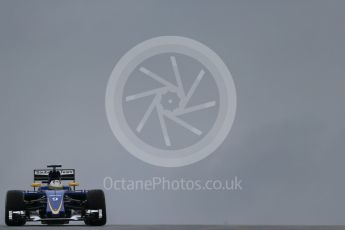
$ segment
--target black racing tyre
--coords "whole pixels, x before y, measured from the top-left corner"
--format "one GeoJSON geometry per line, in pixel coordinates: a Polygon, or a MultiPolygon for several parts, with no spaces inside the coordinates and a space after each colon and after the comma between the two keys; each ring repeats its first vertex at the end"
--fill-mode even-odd
{"type": "Polygon", "coordinates": [[[25,206],[24,195],[23,191],[16,190],[12,190],[7,192],[6,198],[5,211],[5,222],[7,226],[20,226],[25,225],[26,221],[25,217],[19,216],[21,215],[12,214],[12,219],[10,219],[9,212],[12,211],[25,211],[25,206]]]}
{"type": "Polygon", "coordinates": [[[106,224],[106,209],[105,196],[103,191],[101,190],[89,190],[86,195],[86,204],[85,209],[88,210],[102,210],[102,214],[101,218],[97,215],[87,215],[84,220],[85,225],[96,226],[101,226],[106,224]]]}

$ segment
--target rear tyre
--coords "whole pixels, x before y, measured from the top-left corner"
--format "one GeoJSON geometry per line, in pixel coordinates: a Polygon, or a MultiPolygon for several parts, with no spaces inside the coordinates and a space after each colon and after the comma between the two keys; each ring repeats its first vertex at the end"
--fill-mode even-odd
{"type": "Polygon", "coordinates": [[[12,190],[7,192],[6,198],[5,213],[5,222],[7,226],[20,226],[25,225],[26,221],[25,216],[25,207],[24,194],[22,191],[16,190],[12,190]],[[24,215],[16,213],[14,213],[19,211],[24,211],[24,215]]]}
{"type": "Polygon", "coordinates": [[[99,212],[98,213],[88,214],[87,212],[84,220],[85,225],[96,226],[101,226],[106,224],[106,208],[104,192],[101,190],[91,190],[87,192],[86,199],[87,199],[86,204],[86,208],[85,206],[86,211],[91,210],[98,210],[99,212]]]}

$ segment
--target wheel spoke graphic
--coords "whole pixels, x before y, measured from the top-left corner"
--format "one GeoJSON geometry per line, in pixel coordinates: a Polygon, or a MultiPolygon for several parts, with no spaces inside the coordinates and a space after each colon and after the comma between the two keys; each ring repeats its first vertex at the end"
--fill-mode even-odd
{"type": "Polygon", "coordinates": [[[185,114],[191,113],[192,112],[199,111],[205,109],[210,108],[216,105],[216,102],[214,101],[210,101],[212,102],[209,102],[198,105],[186,108],[187,109],[178,110],[175,112],[174,113],[175,116],[179,116],[185,114]]]}
{"type": "Polygon", "coordinates": [[[170,58],[174,73],[178,86],[179,89],[179,93],[181,97],[185,97],[184,87],[183,86],[180,74],[176,60],[175,56],[171,56],[170,58]]]}
{"type": "Polygon", "coordinates": [[[181,106],[182,108],[186,108],[185,107],[189,101],[190,99],[193,95],[199,84],[205,73],[204,70],[201,70],[198,75],[194,82],[193,83],[189,91],[188,92],[186,97],[182,99],[181,106]]]}
{"type": "Polygon", "coordinates": [[[158,115],[161,128],[163,136],[166,146],[171,146],[171,144],[167,129],[165,121],[163,115],[162,108],[160,106],[156,106],[158,115]]]}
{"type": "Polygon", "coordinates": [[[155,80],[162,84],[166,86],[171,90],[176,91],[178,90],[176,86],[164,79],[155,73],[152,72],[144,67],[141,67],[139,70],[143,73],[155,80]]]}
{"type": "Polygon", "coordinates": [[[199,136],[202,135],[202,131],[201,131],[198,129],[189,124],[180,118],[179,118],[168,112],[164,112],[164,115],[178,124],[183,127],[190,131],[199,136]]]}
{"type": "Polygon", "coordinates": [[[126,98],[127,103],[129,101],[135,100],[141,98],[155,94],[163,92],[167,89],[167,87],[164,87],[160,88],[151,90],[136,94],[132,95],[126,97],[126,98]]]}
{"type": "Polygon", "coordinates": [[[156,95],[149,107],[142,118],[136,129],[136,131],[140,133],[145,124],[155,107],[159,98],[158,95],[156,95]]]}
{"type": "Polygon", "coordinates": [[[153,111],[153,109],[157,111],[159,121],[164,141],[166,146],[171,146],[171,141],[166,124],[165,118],[172,120],[178,125],[199,136],[203,134],[202,131],[188,123],[178,116],[210,108],[216,105],[216,101],[212,101],[201,104],[195,106],[187,107],[186,106],[197,89],[206,72],[202,68],[200,71],[186,95],[184,89],[181,77],[175,56],[170,56],[170,60],[178,87],[163,78],[157,74],[142,66],[138,70],[156,81],[164,85],[163,87],[146,91],[132,95],[126,97],[126,102],[128,102],[151,95],[155,95],[155,96],[136,128],[136,132],[140,133],[153,111]],[[162,99],[167,96],[167,100],[162,99]]]}

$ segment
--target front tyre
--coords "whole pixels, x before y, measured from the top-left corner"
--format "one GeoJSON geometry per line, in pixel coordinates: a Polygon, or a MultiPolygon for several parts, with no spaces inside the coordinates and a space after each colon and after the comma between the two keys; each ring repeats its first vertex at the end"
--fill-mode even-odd
{"type": "Polygon", "coordinates": [[[85,220],[84,218],[84,220],[85,224],[91,226],[101,226],[106,224],[106,208],[104,192],[101,190],[89,190],[86,195],[85,220]]]}
{"type": "Polygon", "coordinates": [[[5,222],[7,226],[20,226],[25,225],[26,221],[25,214],[25,207],[24,194],[22,191],[16,190],[12,190],[7,192],[6,198],[5,213],[5,222]]]}

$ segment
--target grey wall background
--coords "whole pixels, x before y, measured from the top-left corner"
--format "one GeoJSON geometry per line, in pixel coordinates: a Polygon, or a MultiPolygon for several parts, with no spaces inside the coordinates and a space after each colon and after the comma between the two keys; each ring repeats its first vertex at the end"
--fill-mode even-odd
{"type": "Polygon", "coordinates": [[[28,189],[32,179],[32,169],[51,163],[61,163],[67,167],[76,167],[82,188],[101,187],[105,176],[139,179],[160,176],[171,178],[226,178],[237,176],[243,179],[244,190],[236,193],[222,192],[106,192],[110,223],[121,224],[345,224],[345,206],[344,164],[345,160],[345,89],[345,26],[345,1],[195,1],[26,1],[0,0],[0,147],[1,151],[0,172],[0,216],[4,216],[4,200],[7,189],[28,189]],[[122,148],[113,135],[106,120],[104,100],[107,81],[115,64],[126,51],[141,41],[160,35],[178,35],[193,38],[206,44],[221,56],[232,72],[238,92],[238,105],[237,116],[232,130],[226,141],[216,152],[206,159],[187,167],[177,168],[162,168],[149,165],[134,158],[122,148]]]}

